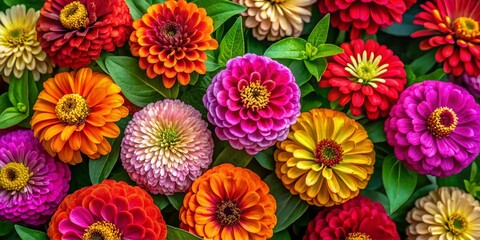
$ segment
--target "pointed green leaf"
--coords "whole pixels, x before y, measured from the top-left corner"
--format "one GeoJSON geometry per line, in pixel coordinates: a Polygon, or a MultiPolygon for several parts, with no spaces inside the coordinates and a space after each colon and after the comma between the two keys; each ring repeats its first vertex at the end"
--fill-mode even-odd
{"type": "Polygon", "coordinates": [[[331,15],[327,14],[319,21],[310,34],[308,38],[308,42],[309,42],[314,46],[318,46],[321,44],[325,43],[327,39],[330,21],[330,16],[331,15]]]}
{"type": "Polygon", "coordinates": [[[226,34],[220,43],[219,56],[218,60],[219,64],[225,65],[228,60],[238,56],[243,56],[245,52],[244,40],[242,24],[242,18],[238,17],[236,21],[226,34]]]}
{"type": "Polygon", "coordinates": [[[167,226],[167,235],[166,240],[200,240],[202,239],[184,230],[168,225],[167,226]]]}
{"type": "Polygon", "coordinates": [[[231,17],[241,13],[246,10],[246,7],[240,5],[228,0],[197,0],[193,1],[198,7],[205,8],[208,16],[212,18],[215,29],[219,28],[223,23],[231,17]]]}
{"type": "Polygon", "coordinates": [[[168,200],[176,210],[179,210],[181,207],[182,206],[185,195],[185,193],[176,193],[172,195],[167,195],[168,200]]]}
{"type": "Polygon", "coordinates": [[[312,58],[313,59],[315,59],[327,57],[336,55],[344,52],[342,48],[338,47],[337,45],[331,44],[322,44],[318,46],[317,47],[318,51],[317,52],[312,58]]]}
{"type": "Polygon", "coordinates": [[[17,108],[15,107],[9,107],[3,111],[0,115],[0,129],[4,129],[15,125],[19,123],[28,117],[29,116],[25,113],[19,112],[17,108]]]}
{"type": "Polygon", "coordinates": [[[216,166],[225,163],[230,163],[236,166],[245,167],[246,167],[253,157],[247,153],[243,150],[239,150],[232,148],[229,144],[218,156],[215,160],[212,166],[216,166]]]}
{"type": "Polygon", "coordinates": [[[325,58],[319,58],[312,61],[310,60],[304,60],[304,63],[309,72],[315,77],[318,82],[319,80],[325,71],[327,66],[327,62],[325,58]]]}
{"type": "Polygon", "coordinates": [[[306,47],[307,41],[301,38],[296,38],[290,37],[281,40],[277,42],[272,45],[265,51],[264,55],[271,58],[292,59],[298,60],[302,60],[307,58],[306,53],[306,47]]]}
{"type": "Polygon", "coordinates": [[[36,230],[35,230],[20,226],[21,225],[15,225],[15,230],[22,240],[48,240],[46,233],[36,230]]]}

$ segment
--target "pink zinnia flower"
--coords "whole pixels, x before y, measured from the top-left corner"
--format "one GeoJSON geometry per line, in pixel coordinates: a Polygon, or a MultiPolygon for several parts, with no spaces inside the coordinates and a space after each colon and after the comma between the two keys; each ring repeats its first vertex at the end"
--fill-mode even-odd
{"type": "Polygon", "coordinates": [[[208,120],[216,126],[215,132],[219,139],[228,141],[233,148],[240,149],[245,148],[247,153],[253,155],[273,145],[278,141],[282,141],[287,138],[289,127],[294,124],[300,113],[300,91],[290,70],[281,64],[269,58],[252,54],[248,54],[231,59],[227,62],[226,69],[220,72],[214,77],[202,101],[208,110],[208,120]]]}
{"type": "Polygon", "coordinates": [[[213,140],[207,123],[201,119],[201,113],[192,107],[178,100],[165,99],[148,105],[134,115],[126,128],[121,147],[121,159],[124,167],[135,182],[152,193],[170,194],[187,191],[192,182],[207,169],[212,160],[213,152],[213,140]]]}

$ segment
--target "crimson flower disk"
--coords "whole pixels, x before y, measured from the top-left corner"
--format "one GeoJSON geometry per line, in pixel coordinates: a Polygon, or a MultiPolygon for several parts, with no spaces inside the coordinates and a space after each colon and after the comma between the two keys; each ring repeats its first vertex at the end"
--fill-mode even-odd
{"type": "Polygon", "coordinates": [[[41,10],[37,25],[38,39],[43,49],[50,57],[53,63],[63,67],[68,67],[79,68],[88,65],[91,61],[99,58],[102,50],[111,52],[117,47],[123,46],[126,41],[131,30],[132,18],[127,5],[124,0],[47,0],[41,10]]]}
{"type": "Polygon", "coordinates": [[[296,122],[296,118],[300,115],[300,91],[290,70],[283,65],[269,58],[252,54],[247,54],[243,56],[231,59],[227,62],[226,69],[221,71],[214,77],[203,98],[203,103],[208,111],[208,120],[216,126],[215,132],[219,139],[228,141],[233,148],[240,149],[245,148],[247,153],[253,155],[273,145],[278,141],[284,141],[288,135],[289,127],[296,122]]]}

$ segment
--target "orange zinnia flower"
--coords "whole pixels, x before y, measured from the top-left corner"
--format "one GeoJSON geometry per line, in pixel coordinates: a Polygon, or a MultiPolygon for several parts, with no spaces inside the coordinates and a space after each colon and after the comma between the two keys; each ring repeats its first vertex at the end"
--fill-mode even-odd
{"type": "Polygon", "coordinates": [[[260,177],[248,169],[234,166],[230,164],[222,164],[211,169],[206,172],[200,177],[194,181],[190,190],[186,195],[184,199],[183,205],[180,210],[181,227],[205,239],[228,240],[233,240],[266,239],[273,236],[273,229],[277,222],[275,214],[276,208],[276,202],[273,196],[269,192],[269,187],[260,178],[260,177]]]}
{"type": "Polygon", "coordinates": [[[128,109],[123,106],[124,100],[119,93],[121,89],[112,80],[109,76],[102,73],[93,72],[87,68],[83,68],[75,72],[69,72],[58,73],[43,84],[44,90],[39,94],[38,99],[33,108],[35,112],[30,122],[35,136],[41,142],[48,153],[54,157],[57,153],[60,160],[73,165],[82,162],[81,152],[85,154],[90,158],[97,158],[110,152],[111,147],[106,138],[117,138],[121,129],[114,123],[128,115],[128,109]]]}
{"type": "Polygon", "coordinates": [[[139,66],[146,71],[147,76],[152,79],[162,74],[163,83],[166,88],[170,88],[174,85],[176,80],[183,85],[187,85],[190,80],[190,74],[194,71],[200,74],[206,74],[206,67],[204,63],[207,59],[207,55],[203,51],[218,49],[218,42],[209,35],[214,31],[212,18],[208,17],[205,9],[199,8],[193,3],[188,3],[183,0],[177,2],[173,0],[169,0],[163,4],[154,4],[147,9],[147,13],[133,23],[134,30],[130,36],[130,43],[131,51],[134,56],[140,57],[139,66]]]}

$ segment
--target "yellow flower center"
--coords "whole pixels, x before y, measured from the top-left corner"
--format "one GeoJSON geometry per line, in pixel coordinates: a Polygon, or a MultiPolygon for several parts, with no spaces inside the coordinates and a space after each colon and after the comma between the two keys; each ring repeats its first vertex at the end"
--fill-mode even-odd
{"type": "Polygon", "coordinates": [[[350,56],[351,63],[348,63],[345,69],[349,73],[354,77],[350,80],[366,85],[369,85],[375,88],[377,87],[377,82],[384,83],[386,82],[385,79],[378,77],[383,73],[387,72],[387,68],[390,64],[384,64],[379,66],[382,56],[375,56],[373,52],[368,56],[367,52],[365,49],[361,54],[357,54],[357,58],[350,56]]]}
{"type": "Polygon", "coordinates": [[[19,191],[26,186],[30,178],[29,168],[24,165],[24,164],[16,162],[8,162],[4,167],[0,169],[0,187],[9,191],[19,191]]]}
{"type": "Polygon", "coordinates": [[[448,221],[448,230],[455,235],[462,235],[466,230],[468,226],[468,223],[466,219],[462,216],[456,213],[451,216],[450,217],[448,221]]]}
{"type": "Polygon", "coordinates": [[[55,108],[55,111],[58,118],[60,120],[64,123],[70,125],[75,125],[79,124],[84,123],[89,114],[89,108],[85,99],[81,96],[77,94],[66,94],[59,100],[55,108]]]}
{"type": "Polygon", "coordinates": [[[27,39],[27,37],[25,33],[25,29],[21,28],[16,28],[11,30],[9,30],[7,35],[6,40],[10,45],[14,46],[23,45],[24,43],[27,39]]]}
{"type": "Polygon", "coordinates": [[[163,148],[173,147],[177,145],[179,142],[179,135],[176,130],[172,128],[168,128],[161,131],[158,138],[158,145],[163,148]]]}
{"type": "Polygon", "coordinates": [[[430,115],[427,120],[427,129],[436,137],[441,138],[449,135],[456,127],[458,122],[458,118],[454,111],[450,108],[446,107],[441,107],[434,110],[430,115]]]}
{"type": "Polygon", "coordinates": [[[462,39],[469,40],[478,37],[480,34],[479,23],[475,20],[471,18],[467,17],[461,17],[456,19],[453,23],[453,28],[457,37],[462,39]]]}
{"type": "Polygon", "coordinates": [[[337,164],[342,160],[343,154],[343,149],[338,143],[331,139],[324,139],[317,143],[315,154],[316,162],[321,163],[327,167],[331,167],[337,164]]]}
{"type": "Polygon", "coordinates": [[[223,201],[218,204],[215,213],[215,218],[219,221],[222,226],[230,226],[237,223],[239,221],[240,217],[241,210],[240,209],[237,205],[236,201],[228,200],[227,201],[223,201]]]}
{"type": "Polygon", "coordinates": [[[79,29],[84,28],[89,24],[88,12],[86,7],[78,1],[73,1],[65,6],[61,11],[59,16],[61,24],[66,28],[68,29],[75,30],[79,29]]]}
{"type": "Polygon", "coordinates": [[[372,238],[370,238],[370,236],[364,233],[359,232],[355,232],[353,233],[349,233],[346,239],[344,240],[372,240],[372,238]]]}
{"type": "Polygon", "coordinates": [[[256,111],[265,107],[266,107],[269,102],[269,98],[271,94],[267,89],[267,87],[260,84],[260,81],[254,81],[256,82],[251,82],[249,86],[244,87],[241,91],[241,98],[244,106],[253,110],[256,111]]]}
{"type": "Polygon", "coordinates": [[[98,221],[88,227],[85,231],[82,238],[84,240],[121,240],[121,234],[119,230],[114,224],[109,222],[103,221],[98,221]]]}

